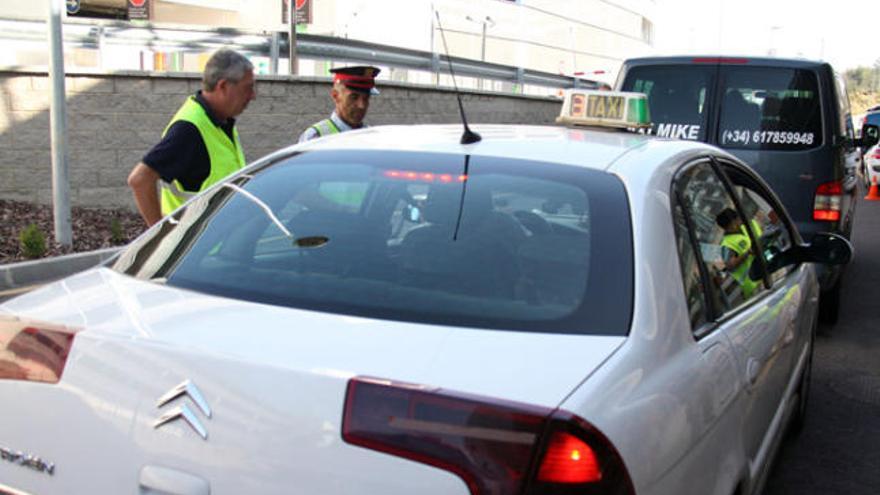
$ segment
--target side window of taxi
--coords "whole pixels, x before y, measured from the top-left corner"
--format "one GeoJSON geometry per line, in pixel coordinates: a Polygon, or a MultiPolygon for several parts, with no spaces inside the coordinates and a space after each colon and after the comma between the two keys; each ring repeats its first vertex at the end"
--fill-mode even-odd
{"type": "Polygon", "coordinates": [[[681,203],[675,203],[674,214],[676,244],[683,281],[690,322],[693,330],[708,322],[708,311],[705,296],[706,292],[700,268],[701,261],[697,254],[690,236],[690,231],[681,203]]]}
{"type": "MultiPolygon", "coordinates": [[[[759,262],[756,258],[757,252],[746,224],[723,181],[709,162],[702,162],[684,169],[675,179],[675,195],[685,222],[676,221],[676,228],[681,230],[683,222],[689,230],[703,277],[708,288],[710,303],[715,312],[723,314],[735,309],[765,290],[762,278],[754,274],[759,270],[752,270],[752,265],[759,262]]],[[[692,279],[692,268],[687,268],[682,264],[684,281],[692,279]]],[[[684,261],[690,255],[680,250],[679,259],[684,261]]]]}
{"type": "MultiPolygon", "coordinates": [[[[760,247],[760,252],[765,261],[765,266],[773,266],[772,262],[774,258],[792,246],[792,237],[788,227],[784,222],[785,216],[768,193],[754,179],[732,167],[722,164],[721,167],[728,178],[746,216],[754,238],[760,247]]],[[[794,268],[790,265],[786,265],[770,273],[771,284],[775,284],[794,268]]]]}

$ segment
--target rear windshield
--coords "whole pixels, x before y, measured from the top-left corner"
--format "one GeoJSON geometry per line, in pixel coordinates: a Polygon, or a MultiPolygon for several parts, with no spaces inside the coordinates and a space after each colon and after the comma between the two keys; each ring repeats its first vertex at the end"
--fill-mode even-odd
{"type": "Polygon", "coordinates": [[[611,174],[569,166],[459,155],[392,152],[323,152],[306,152],[238,176],[204,194],[130,246],[112,268],[126,274],[200,292],[255,302],[358,316],[469,327],[544,332],[626,335],[632,306],[632,253],[629,214],[623,184],[611,174]]]}
{"type": "Polygon", "coordinates": [[[822,142],[822,121],[818,82],[815,72],[805,70],[758,67],[724,67],[718,141],[721,145],[730,148],[791,151],[804,150],[820,146],[822,142]]]}
{"type": "Polygon", "coordinates": [[[632,91],[647,94],[652,126],[647,133],[669,138],[706,141],[706,99],[709,87],[714,77],[714,67],[705,65],[683,66],[657,66],[635,67],[628,72],[621,91],[632,91]]]}

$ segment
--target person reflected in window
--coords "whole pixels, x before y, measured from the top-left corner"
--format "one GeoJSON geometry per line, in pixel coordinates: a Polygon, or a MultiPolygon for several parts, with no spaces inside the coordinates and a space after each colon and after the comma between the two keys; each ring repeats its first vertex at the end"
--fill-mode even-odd
{"type": "Polygon", "coordinates": [[[726,208],[716,216],[716,224],[723,229],[724,235],[721,242],[723,259],[725,268],[741,286],[744,296],[747,300],[755,291],[761,282],[753,280],[749,277],[749,271],[754,260],[751,248],[751,239],[744,228],[742,220],[734,209],[726,208]]]}

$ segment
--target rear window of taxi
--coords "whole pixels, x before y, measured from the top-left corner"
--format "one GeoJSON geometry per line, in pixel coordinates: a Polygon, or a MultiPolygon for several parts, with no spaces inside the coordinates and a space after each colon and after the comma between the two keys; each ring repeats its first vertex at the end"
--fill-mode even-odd
{"type": "Polygon", "coordinates": [[[621,180],[608,173],[568,165],[438,153],[316,151],[299,154],[236,177],[199,198],[130,246],[113,267],[130,275],[204,293],[281,306],[375,318],[476,328],[583,334],[626,335],[632,310],[632,246],[628,205],[621,180]]]}

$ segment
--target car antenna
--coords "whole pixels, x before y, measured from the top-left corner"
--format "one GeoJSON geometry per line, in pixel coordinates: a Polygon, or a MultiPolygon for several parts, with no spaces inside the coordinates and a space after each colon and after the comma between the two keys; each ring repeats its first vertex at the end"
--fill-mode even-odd
{"type": "MultiPolygon", "coordinates": [[[[459,208],[452,240],[456,241],[460,228],[466,191],[468,182],[468,177],[470,154],[466,154],[465,159],[462,186],[462,191],[460,197],[459,208]]],[[[462,144],[468,144],[464,142],[464,135],[462,139],[462,144]]],[[[480,137],[477,133],[477,141],[480,137]]]]}
{"type": "Polygon", "coordinates": [[[443,43],[449,69],[452,79],[453,85],[457,99],[464,130],[460,140],[460,144],[472,144],[480,141],[481,137],[478,133],[474,132],[469,128],[463,106],[461,95],[458,89],[454,72],[445,37],[445,33],[442,27],[438,10],[434,10],[443,43]]]}

